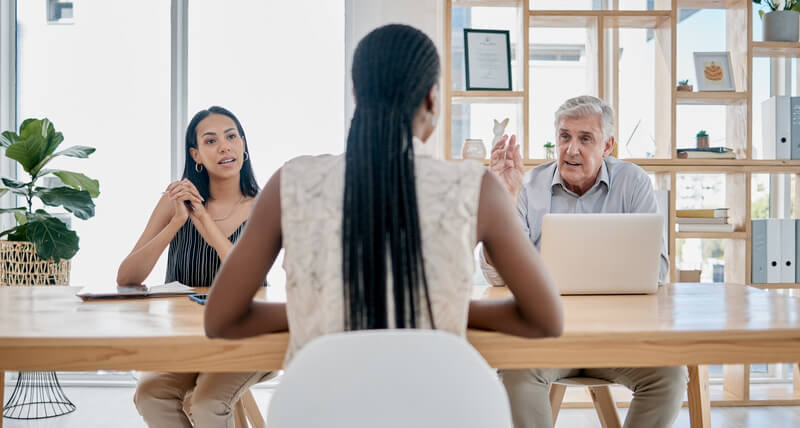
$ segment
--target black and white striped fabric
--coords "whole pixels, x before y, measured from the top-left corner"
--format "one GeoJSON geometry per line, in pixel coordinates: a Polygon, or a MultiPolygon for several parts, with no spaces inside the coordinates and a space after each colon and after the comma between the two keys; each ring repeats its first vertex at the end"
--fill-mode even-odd
{"type": "MultiPolygon", "coordinates": [[[[170,243],[168,254],[166,282],[176,281],[194,287],[210,287],[221,264],[220,259],[215,249],[208,244],[193,224],[192,220],[187,220],[170,243]]],[[[245,220],[228,238],[233,244],[237,241],[245,225],[245,220]]]]}

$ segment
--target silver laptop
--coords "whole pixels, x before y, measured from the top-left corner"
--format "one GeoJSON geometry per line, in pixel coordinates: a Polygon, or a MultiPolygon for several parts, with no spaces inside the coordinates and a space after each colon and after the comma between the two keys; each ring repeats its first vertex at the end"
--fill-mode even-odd
{"type": "Polygon", "coordinates": [[[660,252],[663,229],[663,217],[659,214],[548,214],[543,217],[541,247],[541,253],[544,261],[561,294],[648,294],[657,292],[660,261],[660,252]]]}

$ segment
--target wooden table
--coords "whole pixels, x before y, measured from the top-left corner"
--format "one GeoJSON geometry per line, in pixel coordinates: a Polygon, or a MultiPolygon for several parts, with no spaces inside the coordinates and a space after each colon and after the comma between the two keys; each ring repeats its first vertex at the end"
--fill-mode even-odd
{"type": "MultiPolygon", "coordinates": [[[[564,335],[560,338],[529,340],[486,331],[468,331],[468,339],[494,368],[618,367],[690,365],[690,410],[694,426],[710,426],[707,375],[699,365],[797,361],[800,356],[800,300],[740,285],[698,284],[683,283],[663,286],[656,295],[620,296],[568,296],[563,298],[566,315],[564,335]]],[[[0,370],[24,371],[41,370],[79,371],[110,370],[194,371],[254,371],[281,368],[288,339],[288,332],[235,341],[207,339],[202,330],[202,307],[185,297],[83,302],[73,295],[77,289],[70,287],[0,287],[0,370]]],[[[473,297],[490,299],[509,295],[505,288],[475,288],[473,297]]],[[[262,297],[274,301],[286,300],[282,289],[269,288],[262,297]]]]}

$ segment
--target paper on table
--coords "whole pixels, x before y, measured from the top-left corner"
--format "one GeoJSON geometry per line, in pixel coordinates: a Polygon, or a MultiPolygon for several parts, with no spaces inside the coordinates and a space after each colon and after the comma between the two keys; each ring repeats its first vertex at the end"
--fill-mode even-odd
{"type": "Polygon", "coordinates": [[[144,297],[157,296],[186,295],[195,293],[194,289],[177,281],[175,281],[165,284],[150,286],[143,285],[125,286],[118,286],[112,289],[109,288],[87,287],[82,288],[76,295],[83,299],[125,297],[144,297]]]}

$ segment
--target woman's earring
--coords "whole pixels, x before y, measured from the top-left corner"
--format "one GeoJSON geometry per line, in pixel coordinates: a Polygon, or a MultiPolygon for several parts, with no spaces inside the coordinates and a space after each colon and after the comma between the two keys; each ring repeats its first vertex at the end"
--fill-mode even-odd
{"type": "Polygon", "coordinates": [[[244,154],[244,160],[245,162],[249,160],[249,157],[248,152],[245,151],[244,154]]]}
{"type": "Polygon", "coordinates": [[[195,170],[198,174],[202,172],[203,170],[203,165],[201,164],[195,164],[195,170]]]}

